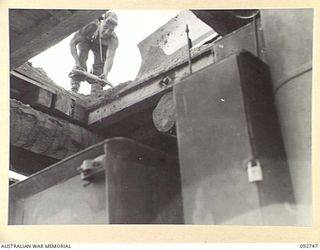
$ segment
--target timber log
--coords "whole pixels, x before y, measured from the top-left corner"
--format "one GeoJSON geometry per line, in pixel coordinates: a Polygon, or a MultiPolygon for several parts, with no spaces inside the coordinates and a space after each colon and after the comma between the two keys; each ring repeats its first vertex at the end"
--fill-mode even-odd
{"type": "Polygon", "coordinates": [[[10,103],[10,145],[20,147],[32,152],[52,157],[58,159],[62,159],[90,146],[102,140],[102,138],[98,135],[81,126],[71,123],[63,119],[51,116],[45,113],[36,110],[31,107],[11,98],[10,103]]]}
{"type": "Polygon", "coordinates": [[[173,99],[173,95],[172,91],[168,93],[167,93],[162,96],[153,112],[153,122],[158,131],[163,132],[168,132],[175,126],[176,116],[175,118],[176,112],[175,105],[173,99]]]}

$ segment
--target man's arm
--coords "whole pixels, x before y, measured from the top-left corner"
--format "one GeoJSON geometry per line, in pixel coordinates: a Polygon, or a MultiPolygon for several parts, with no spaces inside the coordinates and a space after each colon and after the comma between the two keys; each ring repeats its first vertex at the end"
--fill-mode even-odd
{"type": "Polygon", "coordinates": [[[78,53],[77,51],[77,47],[76,47],[77,45],[80,41],[82,36],[81,36],[78,31],[73,37],[70,42],[69,47],[70,45],[70,50],[71,54],[75,61],[75,66],[81,68],[81,66],[78,53]]]}
{"type": "Polygon", "coordinates": [[[107,76],[110,71],[112,67],[115,54],[116,50],[118,46],[118,39],[117,37],[113,37],[110,41],[108,45],[108,48],[106,52],[106,59],[104,65],[103,72],[104,73],[100,75],[100,78],[107,80],[107,76]]]}

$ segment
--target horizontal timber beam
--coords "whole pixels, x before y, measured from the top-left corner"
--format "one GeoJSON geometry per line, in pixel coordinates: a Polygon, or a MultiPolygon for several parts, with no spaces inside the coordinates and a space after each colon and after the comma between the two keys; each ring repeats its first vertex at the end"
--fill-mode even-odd
{"type": "Polygon", "coordinates": [[[100,136],[80,126],[69,122],[63,119],[51,116],[45,113],[38,111],[27,105],[25,105],[18,101],[11,99],[10,102],[10,144],[13,146],[20,147],[32,152],[52,157],[58,159],[62,159],[90,146],[102,140],[100,136]]]}
{"type": "Polygon", "coordinates": [[[85,101],[74,94],[58,86],[51,86],[48,84],[39,82],[21,74],[21,73],[15,71],[11,71],[10,86],[11,91],[12,89],[12,94],[11,98],[16,99],[26,104],[30,105],[34,108],[49,114],[53,114],[71,121],[85,126],[87,125],[88,115],[87,105],[86,101],[85,101]],[[21,91],[21,93],[17,93],[17,91],[21,91]]]}
{"type": "MultiPolygon", "coordinates": [[[[70,15],[61,9],[63,15],[58,16],[58,13],[57,13],[49,18],[40,22],[29,30],[23,34],[19,36],[17,40],[10,41],[11,52],[10,50],[10,68],[15,68],[21,65],[33,57],[52,46],[56,44],[91,21],[92,21],[102,15],[106,10],[79,10],[75,11],[70,15]]],[[[10,22],[14,22],[14,20],[10,20],[10,22]]]]}

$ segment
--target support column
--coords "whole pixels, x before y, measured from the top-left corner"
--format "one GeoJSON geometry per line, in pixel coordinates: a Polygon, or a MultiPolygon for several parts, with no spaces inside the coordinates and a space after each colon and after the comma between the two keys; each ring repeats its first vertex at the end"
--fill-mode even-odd
{"type": "Polygon", "coordinates": [[[295,195],[297,204],[297,214],[298,224],[305,225],[310,225],[311,221],[311,213],[312,195],[311,184],[312,179],[311,170],[311,105],[312,83],[312,50],[313,28],[313,9],[291,9],[289,10],[261,10],[262,25],[267,51],[267,58],[271,71],[274,93],[286,152],[295,195]]]}

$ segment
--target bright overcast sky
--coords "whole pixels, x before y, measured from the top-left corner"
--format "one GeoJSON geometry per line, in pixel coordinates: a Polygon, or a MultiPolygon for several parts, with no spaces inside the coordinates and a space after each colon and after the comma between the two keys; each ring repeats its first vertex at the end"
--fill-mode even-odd
{"type": "MultiPolygon", "coordinates": [[[[137,44],[168,21],[180,12],[180,10],[127,10],[112,10],[117,14],[118,20],[118,25],[115,30],[116,33],[119,39],[119,46],[116,53],[112,70],[109,74],[108,79],[110,81],[115,85],[130,80],[134,80],[140,67],[141,59],[140,53],[137,44]]],[[[68,74],[74,65],[74,61],[70,53],[69,42],[73,35],[70,35],[69,37],[30,60],[34,66],[43,68],[54,82],[70,91],[70,81],[68,74]]],[[[79,93],[90,94],[90,85],[82,81],[79,93]]],[[[88,69],[91,69],[92,62],[92,58],[89,57],[88,64],[88,69]]]]}

